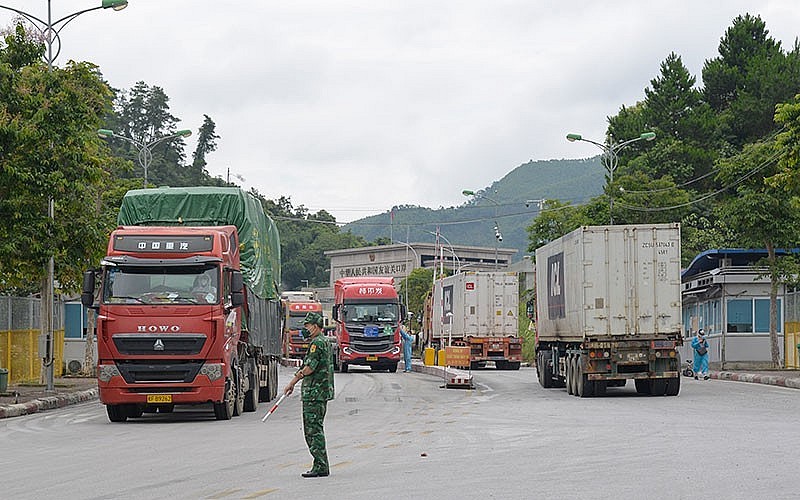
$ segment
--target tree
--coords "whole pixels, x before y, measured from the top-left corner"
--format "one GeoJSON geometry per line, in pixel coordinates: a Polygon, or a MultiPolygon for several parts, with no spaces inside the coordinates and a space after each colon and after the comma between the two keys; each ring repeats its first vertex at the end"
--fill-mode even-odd
{"type": "Polygon", "coordinates": [[[706,99],[718,115],[720,132],[727,141],[739,149],[747,143],[758,141],[776,129],[773,119],[776,104],[790,100],[800,87],[800,71],[798,71],[797,50],[788,55],[783,52],[780,42],[771,38],[764,22],[759,16],[746,15],[735,18],[732,25],[721,39],[719,47],[719,57],[706,61],[702,72],[706,99]]]}
{"type": "Polygon", "coordinates": [[[426,298],[431,292],[433,285],[433,274],[434,270],[431,268],[418,268],[412,270],[410,274],[400,282],[400,297],[408,296],[407,310],[413,313],[412,328],[416,331],[420,331],[422,318],[421,316],[424,306],[424,302],[426,298]]]}
{"type": "Polygon", "coordinates": [[[767,251],[765,262],[770,274],[770,336],[771,355],[773,366],[777,368],[781,366],[777,332],[777,295],[783,273],[787,266],[776,254],[776,248],[792,248],[797,245],[800,233],[800,216],[784,190],[766,180],[777,172],[777,159],[781,151],[774,140],[749,145],[737,156],[720,161],[720,178],[727,183],[738,182],[734,195],[727,198],[721,208],[725,219],[729,222],[740,244],[746,247],[765,247],[767,251]]]}
{"type": "Polygon", "coordinates": [[[208,174],[205,168],[207,164],[206,159],[206,155],[211,152],[215,151],[217,146],[216,141],[219,137],[215,132],[215,123],[208,115],[204,115],[204,122],[200,129],[196,148],[193,154],[193,161],[189,175],[189,181],[194,184],[199,184],[208,174]]]}
{"type": "Polygon", "coordinates": [[[111,104],[112,94],[93,64],[69,62],[64,68],[49,69],[41,60],[44,48],[37,41],[29,41],[19,25],[13,36],[6,37],[4,47],[0,48],[0,152],[2,158],[0,182],[0,290],[28,294],[39,288],[45,275],[45,264],[52,254],[55,261],[56,278],[64,290],[76,290],[80,284],[82,271],[97,262],[104,248],[105,235],[97,221],[95,211],[85,209],[95,206],[96,196],[108,178],[104,166],[112,162],[95,131],[102,126],[101,118],[111,104]],[[48,217],[48,201],[54,199],[54,218],[48,217]]]}
{"type": "Polygon", "coordinates": [[[533,252],[538,248],[553,240],[558,238],[579,227],[584,221],[582,214],[578,208],[572,206],[568,203],[563,203],[557,200],[545,200],[543,207],[539,214],[527,228],[529,242],[528,251],[533,252]]]}

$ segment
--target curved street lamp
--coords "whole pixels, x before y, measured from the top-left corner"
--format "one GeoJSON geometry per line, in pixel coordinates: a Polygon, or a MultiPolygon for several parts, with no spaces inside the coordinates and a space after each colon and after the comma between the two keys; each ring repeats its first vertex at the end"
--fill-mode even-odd
{"type": "Polygon", "coordinates": [[[60,36],[61,30],[74,19],[82,14],[96,10],[110,8],[115,11],[120,11],[128,6],[128,0],[102,0],[101,5],[72,13],[54,21],[52,19],[51,0],[47,0],[47,19],[46,21],[24,11],[11,7],[0,5],[0,9],[8,10],[18,14],[30,22],[39,32],[44,39],[47,45],[46,59],[49,71],[53,68],[53,63],[60,53],[62,46],[60,36]],[[58,42],[56,53],[53,55],[53,46],[54,41],[58,42]]]}
{"type": "Polygon", "coordinates": [[[133,145],[138,150],[138,161],[143,170],[144,175],[143,188],[147,188],[148,170],[149,166],[152,161],[152,153],[151,149],[156,145],[164,141],[181,137],[184,138],[191,136],[191,131],[187,129],[178,131],[170,135],[159,138],[148,143],[146,143],[121,135],[115,133],[111,130],[105,129],[99,129],[97,132],[98,136],[105,139],[114,138],[125,140],[133,145]]]}
{"type": "MultiPolygon", "coordinates": [[[[453,257],[456,263],[456,270],[455,268],[456,273],[460,272],[461,265],[460,260],[454,249],[452,243],[440,232],[438,233],[430,231],[424,230],[423,231],[434,236],[440,237],[450,246],[449,250],[453,257]]],[[[443,260],[442,258],[441,266],[443,267],[443,260]]],[[[443,273],[443,268],[440,273],[443,273]]]]}
{"type": "Polygon", "coordinates": [[[494,227],[493,227],[495,235],[495,270],[498,270],[498,242],[502,242],[503,237],[502,237],[497,220],[497,208],[501,204],[487,195],[470,190],[465,189],[461,193],[466,196],[479,197],[483,198],[493,203],[495,207],[494,210],[494,227]]]}
{"type": "MultiPolygon", "coordinates": [[[[600,148],[604,153],[604,166],[609,174],[609,187],[613,182],[613,177],[619,161],[618,155],[619,151],[633,143],[641,140],[650,141],[654,140],[657,135],[653,132],[644,132],[638,137],[610,145],[603,144],[595,141],[583,138],[580,134],[567,134],[566,139],[571,142],[579,141],[591,143],[600,148]]],[[[609,212],[610,224],[613,225],[613,196],[609,189],[609,212]]]]}
{"type": "MultiPolygon", "coordinates": [[[[52,21],[51,0],[47,0],[47,17],[46,21],[24,11],[0,4],[0,9],[11,11],[23,17],[37,29],[45,41],[47,46],[46,59],[48,72],[52,71],[54,61],[60,53],[61,47],[60,32],[67,24],[80,15],[94,10],[111,8],[116,11],[124,9],[128,4],[128,0],[102,0],[101,5],[71,13],[55,21],[52,21]],[[53,55],[53,43],[54,39],[58,41],[58,50],[53,55]]],[[[46,383],[45,392],[54,392],[54,351],[53,347],[54,335],[54,317],[53,304],[55,293],[54,258],[51,253],[48,261],[47,270],[47,275],[44,281],[41,294],[41,332],[45,339],[45,353],[43,361],[46,383]]],[[[54,222],[55,217],[54,204],[54,199],[51,195],[48,200],[48,217],[54,222]]]]}

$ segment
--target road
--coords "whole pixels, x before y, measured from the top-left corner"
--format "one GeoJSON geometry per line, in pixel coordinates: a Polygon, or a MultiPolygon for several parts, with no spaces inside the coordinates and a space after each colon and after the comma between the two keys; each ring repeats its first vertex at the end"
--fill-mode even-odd
{"type": "MultiPolygon", "coordinates": [[[[672,499],[704,497],[709,498],[798,498],[796,472],[800,457],[800,433],[797,426],[800,390],[734,382],[685,380],[679,397],[639,397],[632,386],[609,389],[607,398],[579,399],[560,389],[543,389],[536,383],[534,370],[524,368],[515,372],[475,371],[476,390],[442,389],[440,380],[424,374],[354,372],[336,375],[336,399],[330,403],[326,424],[332,476],[306,480],[299,475],[311,466],[303,436],[298,395],[288,398],[265,424],[260,421],[270,404],[228,422],[215,421],[210,408],[177,409],[172,415],[152,415],[122,424],[111,424],[99,402],[88,403],[0,422],[0,481],[3,498],[171,499],[310,498],[351,499],[415,498],[459,499],[514,498],[672,499]]],[[[282,381],[290,378],[290,369],[281,369],[282,381]]]]}

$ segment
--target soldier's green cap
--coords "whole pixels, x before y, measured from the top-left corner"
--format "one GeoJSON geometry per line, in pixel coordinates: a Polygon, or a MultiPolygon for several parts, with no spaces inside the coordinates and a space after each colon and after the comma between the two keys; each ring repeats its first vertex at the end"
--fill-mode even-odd
{"type": "Polygon", "coordinates": [[[320,327],[323,327],[324,325],[323,317],[319,314],[314,312],[309,312],[305,317],[302,324],[315,324],[320,327]]]}

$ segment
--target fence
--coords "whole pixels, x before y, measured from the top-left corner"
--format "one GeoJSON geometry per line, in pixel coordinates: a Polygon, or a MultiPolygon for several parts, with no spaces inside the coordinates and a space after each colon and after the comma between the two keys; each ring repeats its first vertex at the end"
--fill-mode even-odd
{"type": "MultiPolygon", "coordinates": [[[[37,382],[41,379],[42,360],[39,354],[41,328],[40,315],[40,299],[0,296],[0,367],[9,369],[9,382],[37,382]]],[[[57,377],[63,374],[64,329],[64,305],[60,300],[56,300],[54,306],[54,373],[57,377]]]]}
{"type": "Polygon", "coordinates": [[[785,368],[792,369],[800,369],[800,336],[800,291],[796,290],[785,293],[785,305],[784,343],[785,368]]]}

